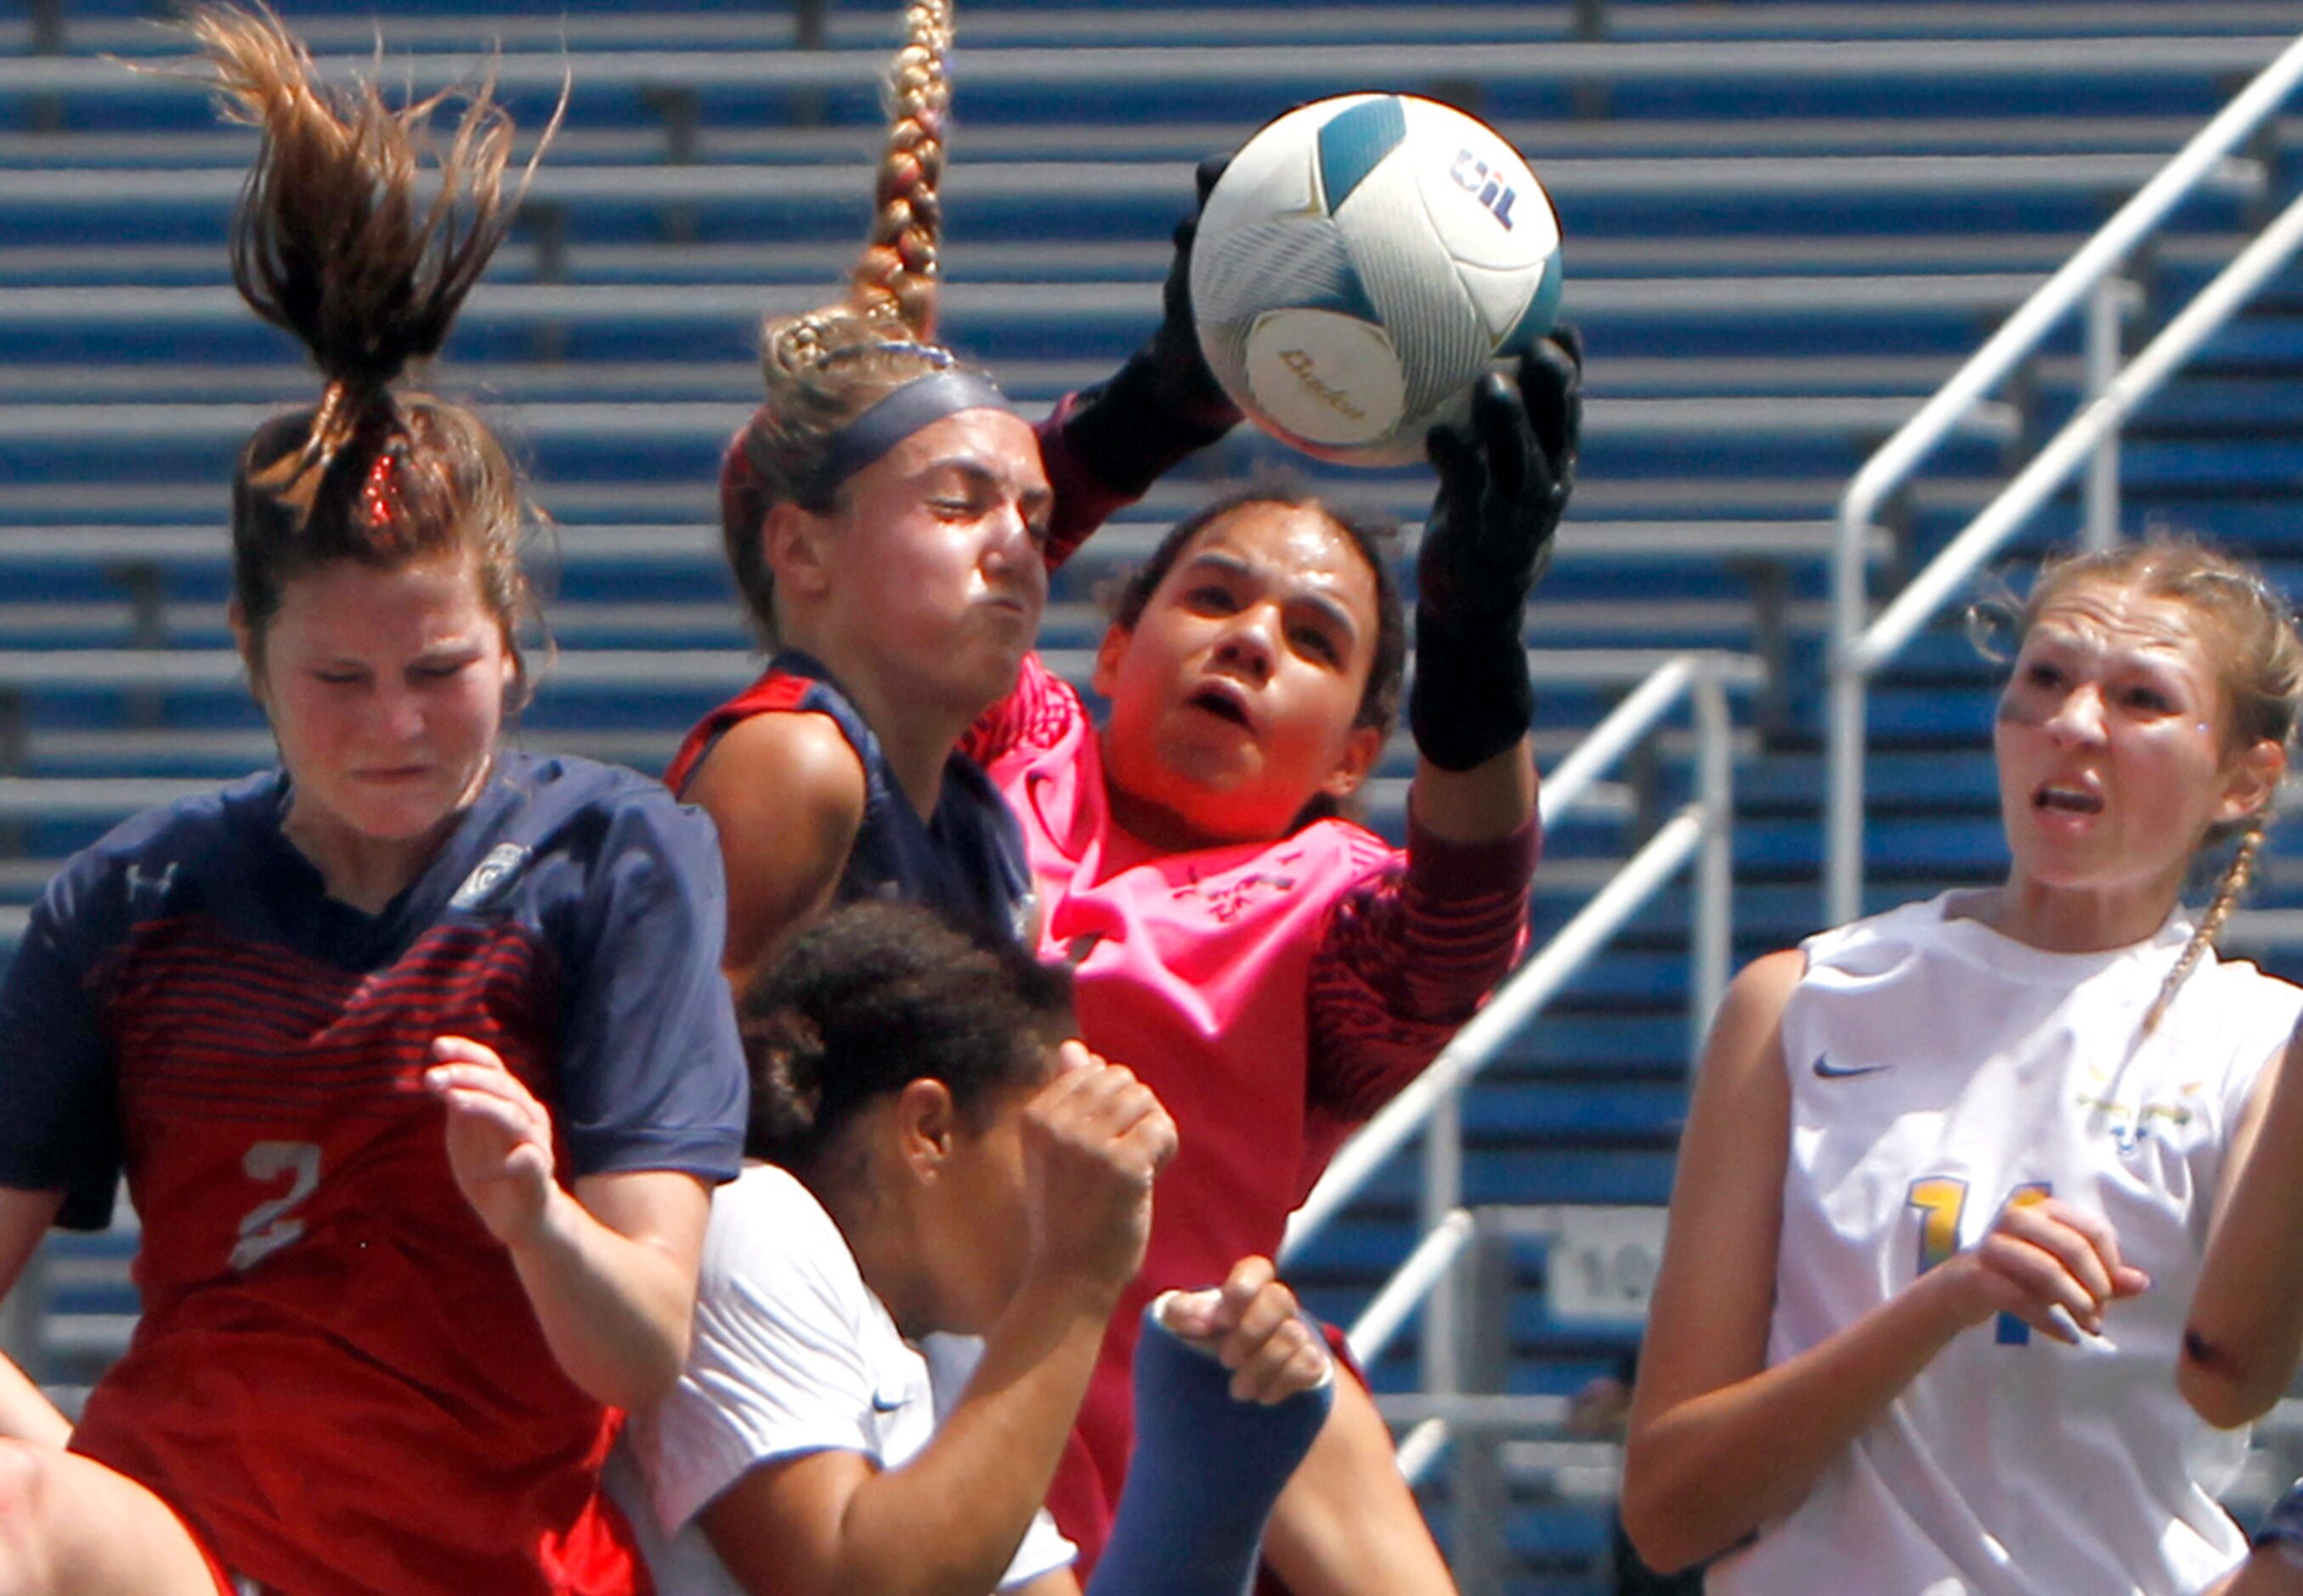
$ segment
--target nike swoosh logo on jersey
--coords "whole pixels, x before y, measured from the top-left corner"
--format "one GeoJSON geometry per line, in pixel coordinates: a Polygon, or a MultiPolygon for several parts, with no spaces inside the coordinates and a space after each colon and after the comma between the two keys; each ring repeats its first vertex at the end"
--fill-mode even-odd
{"type": "Polygon", "coordinates": [[[1840,1066],[1830,1064],[1826,1055],[1819,1053],[1812,1066],[1814,1074],[1820,1078],[1830,1079],[1845,1078],[1879,1072],[1892,1068],[1892,1065],[1840,1066]]]}

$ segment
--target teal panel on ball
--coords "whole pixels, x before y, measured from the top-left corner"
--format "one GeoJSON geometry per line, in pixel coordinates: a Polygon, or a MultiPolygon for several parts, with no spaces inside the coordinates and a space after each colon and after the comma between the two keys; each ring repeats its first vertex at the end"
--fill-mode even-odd
{"type": "Polygon", "coordinates": [[[1406,128],[1404,109],[1396,96],[1384,96],[1350,106],[1325,122],[1318,131],[1318,159],[1321,189],[1327,211],[1332,215],[1349,195],[1405,137],[1406,128]]]}
{"type": "Polygon", "coordinates": [[[1334,310],[1378,325],[1382,325],[1383,317],[1370,296],[1358,273],[1346,259],[1340,266],[1337,278],[1327,285],[1324,291],[1303,301],[1307,306],[1334,310]]]}
{"type": "Polygon", "coordinates": [[[1562,251],[1555,249],[1546,262],[1539,285],[1513,330],[1497,346],[1497,353],[1514,353],[1525,350],[1551,331],[1556,321],[1563,284],[1562,251]]]}

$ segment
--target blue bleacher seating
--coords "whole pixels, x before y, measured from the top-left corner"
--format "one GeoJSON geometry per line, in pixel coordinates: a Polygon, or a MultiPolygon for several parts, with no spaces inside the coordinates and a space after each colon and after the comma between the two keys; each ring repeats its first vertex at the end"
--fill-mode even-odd
{"type": "MultiPolygon", "coordinates": [[[[1849,476],[1891,428],[2293,30],[2292,7],[2261,0],[2106,6],[2068,0],[1691,6],[1658,0],[1307,5],[1297,0],[1044,0],[960,12],[945,334],[1036,405],[1101,374],[1148,326],[1192,161],[1305,96],[1376,84],[1438,94],[1496,121],[1550,180],[1567,235],[1565,310],[1588,334],[1590,408],[1582,477],[1558,564],[1531,619],[1536,644],[1750,650],[1769,662],[1771,680],[1739,700],[1736,950],[1745,958],[1815,926],[1826,523],[1849,476]],[[1803,77],[1779,63],[1819,40],[1843,62],[1803,77]],[[1201,68],[1155,71],[1157,51],[1200,51],[1201,68]]],[[[392,0],[380,22],[344,0],[287,0],[288,17],[325,51],[363,55],[374,38],[477,66],[500,42],[509,102],[533,128],[569,77],[569,120],[524,218],[451,343],[438,382],[500,406],[560,527],[551,630],[570,661],[635,649],[708,649],[725,663],[675,685],[619,688],[548,671],[521,736],[658,768],[693,715],[744,677],[747,638],[717,561],[712,481],[720,445],[757,394],[750,344],[760,315],[829,296],[862,229],[891,5],[727,7],[594,0],[392,0]]],[[[292,350],[232,298],[223,239],[250,139],[216,127],[202,94],[106,61],[168,53],[141,0],[41,0],[0,25],[0,651],[224,648],[222,503],[232,452],[259,414],[310,397],[292,350]]],[[[1498,1062],[1467,1106],[1467,1195],[1481,1203],[1661,1203],[1689,1066],[1684,884],[1669,889],[1498,1062]]],[[[2128,515],[2194,526],[2256,546],[2282,576],[2303,577],[2303,533],[2290,508],[2303,466],[2303,276],[2290,269],[2137,419],[2122,453],[2128,515]]],[[[1871,699],[1870,888],[1877,904],[1993,874],[2001,857],[1987,748],[1992,670],[1946,622],[1892,671],[1871,699]]],[[[267,756],[261,720],[227,673],[190,685],[24,685],[0,663],[0,777],[217,779],[267,756]]],[[[1917,569],[2081,400],[2078,331],[2067,328],[2022,376],[2005,418],[1954,438],[1890,512],[1881,578],[1917,569]]],[[[2279,122],[2131,269],[2145,295],[2128,346],[2164,321],[2297,184],[2293,125],[2279,122]]],[[[1535,934],[1555,930],[1689,786],[1692,741],[1682,714],[1626,773],[1624,802],[1557,830],[1539,888],[1535,934]]],[[[1059,576],[1049,640],[1076,651],[1094,638],[1093,589],[1185,505],[1281,452],[1241,435],[1188,468],[1059,576]]],[[[1346,1317],[1413,1237],[1413,1172],[1399,1159],[1303,1261],[1313,1305],[1346,1317]]],[[[1605,1512],[1554,1496],[1531,1474],[1513,1524],[1514,1592],[1605,1589],[1605,1512]]],[[[1506,1324],[1519,1388],[1568,1394],[1628,1348],[1628,1337],[1568,1330],[1545,1318],[1538,1248],[1506,1324]]],[[[0,928],[14,923],[50,864],[107,819],[0,811],[0,928]]],[[[113,1240],[60,1255],[94,1262],[58,1303],[86,1332],[40,1373],[85,1381],[126,1311],[113,1240]]],[[[1547,687],[1536,730],[1551,758],[1606,712],[1621,688],[1547,687]]],[[[1429,490],[1415,471],[1332,479],[1413,519],[1429,490]]],[[[2031,552],[2076,525],[2068,494],[2017,545],[2031,552]]],[[[1375,1373],[1394,1387],[1412,1377],[1413,1329],[1375,1373]]],[[[2303,872],[2273,872],[2266,902],[2303,903],[2303,872]]]]}

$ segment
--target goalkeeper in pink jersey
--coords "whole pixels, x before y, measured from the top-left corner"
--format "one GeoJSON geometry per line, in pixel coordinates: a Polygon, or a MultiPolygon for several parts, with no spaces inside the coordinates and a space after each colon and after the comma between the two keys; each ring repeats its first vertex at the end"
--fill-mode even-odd
{"type": "MultiPolygon", "coordinates": [[[[1177,1120],[1181,1152],[1163,1179],[1145,1266],[1115,1321],[1051,1505],[1065,1530],[1092,1555],[1122,1483],[1128,1448],[1127,1360],[1142,1302],[1179,1283],[1219,1277],[1230,1258],[1278,1247],[1287,1218],[1345,1136],[1424,1067],[1510,965],[1523,933],[1537,843],[1523,613],[1571,486],[1580,415],[1580,363],[1573,334],[1538,347],[1515,376],[1484,379],[1466,425],[1435,432],[1430,448],[1442,483],[1419,557],[1416,678],[1409,711],[1419,752],[1405,851],[1339,815],[1379,756],[1394,716],[1405,646],[1382,529],[1306,495],[1253,490],[1178,525],[1120,596],[1092,682],[1111,713],[1099,730],[1071,688],[1027,659],[1017,693],[985,716],[964,746],[984,767],[1021,822],[1041,911],[1042,952],[1073,959],[1083,1036],[1139,1070],[1177,1120]]],[[[1333,1419],[1274,1513],[1267,1556],[1298,1590],[1425,1590],[1446,1579],[1424,1536],[1371,1533],[1368,1485],[1388,1463],[1388,1439],[1364,1393],[1347,1382],[1333,1419]]]]}

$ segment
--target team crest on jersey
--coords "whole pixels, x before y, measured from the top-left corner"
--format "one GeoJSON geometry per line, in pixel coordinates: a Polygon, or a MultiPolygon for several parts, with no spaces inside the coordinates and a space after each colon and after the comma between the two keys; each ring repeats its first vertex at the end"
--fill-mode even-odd
{"type": "Polygon", "coordinates": [[[1170,889],[1174,899],[1198,898],[1213,918],[1225,925],[1233,924],[1261,901],[1293,892],[1298,878],[1286,868],[1301,860],[1303,850],[1295,848],[1264,855],[1254,866],[1227,877],[1203,878],[1196,867],[1190,870],[1187,881],[1170,889]],[[1278,868],[1259,867],[1267,865],[1278,868]]]}
{"type": "Polygon", "coordinates": [[[2138,1101],[2120,1101],[2115,1092],[2083,1090],[2075,1097],[2075,1105],[2088,1114],[2105,1130],[2122,1155],[2131,1155],[2154,1136],[2174,1145],[2175,1134],[2190,1126],[2204,1112],[2195,1102],[2203,1091],[2204,1082],[2182,1082],[2172,1098],[2145,1097],[2138,1101]]]}
{"type": "Polygon", "coordinates": [[[531,855],[532,849],[524,845],[506,842],[495,845],[465,880],[451,900],[451,909],[471,910],[487,904],[514,877],[531,855]]]}

